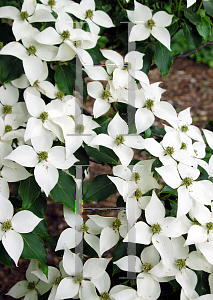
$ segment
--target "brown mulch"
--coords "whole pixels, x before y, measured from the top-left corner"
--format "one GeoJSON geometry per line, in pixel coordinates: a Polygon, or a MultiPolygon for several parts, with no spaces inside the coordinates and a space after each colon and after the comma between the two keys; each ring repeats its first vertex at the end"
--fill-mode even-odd
{"type": "MultiPolygon", "coordinates": [[[[213,119],[213,69],[211,69],[205,65],[196,63],[192,60],[186,59],[177,59],[174,63],[166,79],[159,73],[158,69],[151,70],[149,76],[151,83],[162,81],[161,87],[167,90],[162,96],[162,100],[168,101],[175,107],[178,112],[190,106],[193,119],[193,124],[203,129],[207,120],[213,119]]],[[[21,258],[19,261],[19,266],[17,269],[13,263],[12,270],[0,264],[0,300],[14,299],[13,298],[5,295],[16,282],[25,279],[25,272],[29,262],[21,258]]],[[[49,233],[53,236],[61,233],[67,226],[63,217],[62,205],[56,205],[52,200],[48,200],[48,205],[46,218],[48,223],[49,233]]],[[[110,207],[112,208],[116,206],[116,194],[104,201],[99,203],[88,203],[85,215],[91,213],[88,207],[94,208],[95,207],[110,207]]],[[[91,163],[90,172],[92,180],[96,175],[105,173],[108,174],[112,172],[109,166],[104,166],[91,163]]],[[[52,252],[48,248],[47,264],[54,265],[58,263],[58,258],[53,256],[52,252]]],[[[107,210],[106,216],[115,216],[115,210],[107,210]]],[[[92,107],[86,107],[86,109],[92,113],[92,107]]]]}

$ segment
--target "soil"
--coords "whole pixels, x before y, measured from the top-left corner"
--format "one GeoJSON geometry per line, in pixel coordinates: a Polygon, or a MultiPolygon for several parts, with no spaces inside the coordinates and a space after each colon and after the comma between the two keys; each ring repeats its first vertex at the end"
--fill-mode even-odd
{"type": "MultiPolygon", "coordinates": [[[[161,87],[167,90],[162,96],[162,100],[168,101],[175,107],[178,112],[190,106],[193,119],[193,124],[197,126],[201,129],[205,127],[205,121],[213,119],[213,69],[212,69],[205,65],[196,63],[192,60],[188,59],[177,59],[174,63],[166,79],[161,75],[158,69],[151,70],[149,74],[150,82],[152,83],[160,81],[162,82],[161,87]]],[[[9,300],[14,298],[5,295],[15,283],[21,280],[25,280],[25,272],[28,266],[29,262],[24,259],[20,258],[18,266],[17,268],[13,263],[11,270],[0,263],[0,300],[9,300]]],[[[46,217],[50,235],[53,236],[61,233],[67,226],[67,225],[63,217],[62,205],[57,205],[50,199],[48,199],[48,205],[46,217]]],[[[106,200],[99,203],[88,203],[85,208],[84,213],[84,217],[86,220],[86,215],[96,213],[91,208],[99,207],[102,208],[108,207],[108,211],[99,211],[100,215],[111,216],[115,216],[118,212],[112,208],[116,206],[117,194],[110,197],[106,200]]],[[[112,172],[109,166],[98,165],[91,162],[90,172],[91,180],[98,174],[108,174],[112,172]]],[[[60,259],[54,256],[47,245],[48,252],[47,265],[58,265],[60,259]]],[[[90,99],[89,104],[87,104],[85,108],[91,113],[92,113],[91,103],[94,102],[90,99]]],[[[156,124],[159,124],[157,120],[156,124]]]]}

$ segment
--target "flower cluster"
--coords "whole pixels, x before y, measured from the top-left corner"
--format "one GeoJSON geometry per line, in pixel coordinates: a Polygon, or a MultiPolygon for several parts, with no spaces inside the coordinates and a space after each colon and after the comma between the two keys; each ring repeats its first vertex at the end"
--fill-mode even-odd
{"type": "MultiPolygon", "coordinates": [[[[130,51],[124,57],[116,51],[107,49],[99,51],[106,61],[104,66],[95,66],[90,49],[96,47],[101,27],[110,28],[115,26],[106,12],[95,10],[95,0],[82,0],[80,4],[67,0],[43,0],[38,3],[34,0],[24,0],[21,11],[14,7],[6,6],[0,8],[0,18],[13,19],[12,30],[15,39],[2,47],[0,55],[13,56],[22,61],[22,75],[7,81],[0,88],[0,165],[1,169],[0,186],[0,238],[6,254],[18,265],[19,256],[38,259],[40,266],[32,259],[26,273],[27,280],[18,283],[6,294],[15,298],[38,299],[38,294],[43,295],[49,291],[48,300],[77,299],[86,300],[159,299],[161,291],[161,283],[177,282],[181,289],[181,299],[213,299],[213,218],[212,213],[213,185],[212,181],[213,171],[213,133],[205,128],[201,133],[199,128],[193,125],[189,107],[178,113],[170,103],[160,100],[164,91],[157,82],[151,84],[147,75],[142,71],[145,54],[138,51],[130,51]],[[105,217],[98,215],[88,215],[88,220],[84,223],[81,216],[72,210],[72,189],[81,190],[78,180],[73,178],[73,167],[82,164],[82,156],[95,158],[98,162],[107,162],[112,168],[112,174],[102,178],[107,182],[106,197],[98,195],[100,202],[118,190],[123,206],[116,217],[105,217]],[[26,255],[25,234],[42,242],[43,211],[35,202],[44,200],[40,192],[52,197],[56,203],[64,203],[64,218],[69,227],[62,231],[54,247],[55,251],[63,251],[63,257],[58,268],[45,265],[41,253],[34,257],[26,255]],[[81,101],[68,82],[62,84],[66,79],[65,73],[70,64],[74,64],[78,60],[91,80],[86,87],[88,95],[95,99],[91,116],[83,112],[81,101]],[[198,281],[197,270],[209,273],[208,279],[211,295],[200,296],[195,289],[198,281]],[[135,284],[130,280],[114,286],[112,275],[122,271],[138,273],[135,284]],[[21,181],[17,208],[21,210],[13,216],[14,211],[8,183],[21,181]],[[118,256],[118,252],[125,243],[140,244],[140,253],[118,256]],[[95,253],[91,258],[75,251],[82,241],[95,253]],[[147,152],[147,160],[134,161],[134,149],[147,152]],[[155,116],[166,123],[160,133],[154,133],[155,116]],[[106,258],[106,252],[116,245],[114,258],[106,258]],[[130,127],[130,114],[134,110],[134,117],[130,127]],[[27,180],[28,186],[25,191],[22,185],[27,180]],[[52,74],[53,69],[55,73],[54,80],[52,74]]],[[[161,10],[154,13],[146,6],[134,0],[134,10],[127,10],[128,20],[134,24],[130,33],[129,42],[147,40],[151,35],[170,51],[170,34],[166,27],[171,24],[173,15],[161,10]]],[[[96,189],[103,191],[102,182],[96,176],[97,187],[93,181],[86,186],[85,199],[94,201],[96,189]]]]}

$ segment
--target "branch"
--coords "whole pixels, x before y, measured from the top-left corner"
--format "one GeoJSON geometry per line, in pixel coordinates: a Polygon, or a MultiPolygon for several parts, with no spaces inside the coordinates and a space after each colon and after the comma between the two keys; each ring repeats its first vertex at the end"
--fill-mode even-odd
{"type": "MultiPolygon", "coordinates": [[[[185,58],[195,53],[203,48],[208,45],[213,45],[213,42],[209,41],[207,41],[207,42],[198,47],[198,48],[188,52],[184,54],[182,53],[178,54],[173,57],[174,60],[180,58],[185,58]]],[[[157,69],[157,65],[155,64],[153,64],[150,69],[151,70],[155,69],[156,67],[157,69]]]]}

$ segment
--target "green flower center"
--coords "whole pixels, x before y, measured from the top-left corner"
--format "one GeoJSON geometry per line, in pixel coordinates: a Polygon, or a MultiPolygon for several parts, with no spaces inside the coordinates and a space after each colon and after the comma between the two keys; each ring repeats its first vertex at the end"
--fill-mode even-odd
{"type": "Polygon", "coordinates": [[[74,277],[75,283],[80,283],[83,279],[83,275],[80,273],[78,274],[74,277]]]}
{"type": "Polygon", "coordinates": [[[137,182],[140,178],[140,176],[138,172],[133,172],[131,176],[132,180],[134,180],[137,184],[137,182]]]}
{"type": "Polygon", "coordinates": [[[104,90],[102,93],[102,99],[107,99],[112,96],[111,95],[111,94],[109,90],[104,90]]]}
{"type": "Polygon", "coordinates": [[[29,16],[27,12],[28,11],[24,11],[20,13],[20,16],[23,21],[27,19],[29,16]]]}
{"type": "Polygon", "coordinates": [[[116,232],[118,232],[118,230],[122,223],[121,223],[120,219],[116,219],[112,222],[112,226],[111,224],[113,230],[116,232]]]}
{"type": "Polygon", "coordinates": [[[161,225],[158,223],[156,223],[152,225],[151,229],[153,233],[153,234],[157,234],[161,232],[162,230],[161,225]]]}
{"type": "Polygon", "coordinates": [[[63,39],[64,40],[68,39],[70,37],[70,33],[67,29],[66,31],[63,31],[61,35],[63,39]]]}
{"type": "Polygon", "coordinates": [[[174,148],[169,146],[168,147],[167,146],[165,150],[166,154],[170,155],[170,156],[174,154],[174,148]]]}
{"type": "Polygon", "coordinates": [[[183,132],[187,132],[188,130],[188,126],[186,125],[182,125],[181,128],[182,133],[183,132]]]}
{"type": "Polygon", "coordinates": [[[2,224],[2,231],[7,231],[11,229],[12,228],[12,224],[11,220],[8,220],[3,223],[2,224]]]}
{"type": "Polygon", "coordinates": [[[48,119],[48,113],[46,112],[42,112],[39,117],[42,121],[43,122],[48,119]]]}
{"type": "Polygon", "coordinates": [[[198,225],[201,226],[201,222],[200,224],[199,221],[195,218],[194,217],[193,223],[194,225],[198,225]]]}
{"type": "Polygon", "coordinates": [[[101,300],[110,300],[110,296],[108,292],[104,292],[103,294],[102,292],[100,296],[101,300]]]}
{"type": "Polygon", "coordinates": [[[33,85],[33,87],[34,87],[38,88],[39,86],[38,82],[39,84],[39,82],[40,81],[36,80],[33,85]]]}
{"type": "Polygon", "coordinates": [[[48,152],[44,151],[42,151],[38,154],[39,162],[43,161],[46,161],[48,157],[48,152]]]}
{"type": "Polygon", "coordinates": [[[48,3],[48,5],[52,7],[56,4],[55,0],[49,0],[48,3]]]}
{"type": "Polygon", "coordinates": [[[181,146],[182,151],[183,150],[186,150],[187,148],[187,147],[186,143],[183,142],[181,146]]]}
{"type": "Polygon", "coordinates": [[[146,104],[145,102],[145,106],[148,110],[149,109],[153,108],[154,104],[154,100],[150,99],[147,99],[146,104]]]}
{"type": "Polygon", "coordinates": [[[12,106],[10,105],[5,105],[3,108],[3,113],[6,114],[11,114],[12,112],[12,106]]]}
{"type": "Polygon", "coordinates": [[[30,45],[28,49],[27,47],[27,50],[29,54],[30,55],[34,55],[36,52],[37,51],[34,45],[31,45],[31,47],[30,45]]]}
{"type": "Polygon", "coordinates": [[[210,230],[213,230],[213,222],[209,222],[207,223],[206,224],[207,232],[209,233],[210,230]]]}
{"type": "Polygon", "coordinates": [[[36,284],[33,280],[33,282],[29,282],[27,288],[27,289],[31,291],[35,289],[36,284]]]}
{"type": "Polygon", "coordinates": [[[12,126],[10,125],[6,125],[5,128],[5,133],[12,131],[12,126]]]}
{"type": "Polygon", "coordinates": [[[62,91],[58,91],[55,95],[57,99],[61,99],[60,100],[64,98],[65,95],[64,94],[62,91]]]}
{"type": "Polygon", "coordinates": [[[131,67],[131,63],[126,62],[125,64],[124,62],[123,69],[128,71],[131,67]]]}
{"type": "Polygon", "coordinates": [[[142,197],[142,193],[140,189],[138,189],[140,188],[136,189],[135,194],[136,199],[138,199],[142,197]]]}
{"type": "Polygon", "coordinates": [[[181,269],[186,267],[186,264],[185,259],[179,259],[175,261],[177,266],[179,269],[180,271],[181,269]]]}
{"type": "Polygon", "coordinates": [[[143,266],[143,272],[148,273],[153,267],[150,263],[146,262],[148,263],[144,263],[143,266]]]}
{"type": "Polygon", "coordinates": [[[198,155],[198,151],[194,149],[194,152],[196,156],[198,155]]]}
{"type": "Polygon", "coordinates": [[[75,116],[73,115],[69,115],[69,117],[71,117],[75,122],[75,116]]]}
{"type": "Polygon", "coordinates": [[[90,9],[86,11],[86,18],[92,19],[93,17],[93,11],[90,9]]]}
{"type": "Polygon", "coordinates": [[[183,180],[183,184],[187,187],[191,185],[193,181],[193,179],[189,177],[185,177],[183,180]]]}
{"type": "Polygon", "coordinates": [[[84,223],[81,227],[82,232],[87,232],[89,229],[90,228],[86,225],[84,223]]]}
{"type": "Polygon", "coordinates": [[[117,135],[115,141],[116,144],[118,145],[123,144],[123,143],[125,140],[123,136],[121,135],[117,135]]]}
{"type": "Polygon", "coordinates": [[[77,124],[75,128],[75,131],[79,133],[83,133],[85,129],[85,126],[82,124],[77,124]]]}
{"type": "Polygon", "coordinates": [[[83,41],[79,40],[74,42],[74,46],[77,48],[82,46],[82,42],[83,41]]]}
{"type": "Polygon", "coordinates": [[[59,276],[55,278],[55,280],[53,284],[55,285],[59,285],[59,284],[63,278],[62,276],[59,276]]]}
{"type": "Polygon", "coordinates": [[[152,30],[152,29],[155,25],[155,24],[154,20],[151,19],[147,21],[146,26],[148,28],[152,30]]]}

